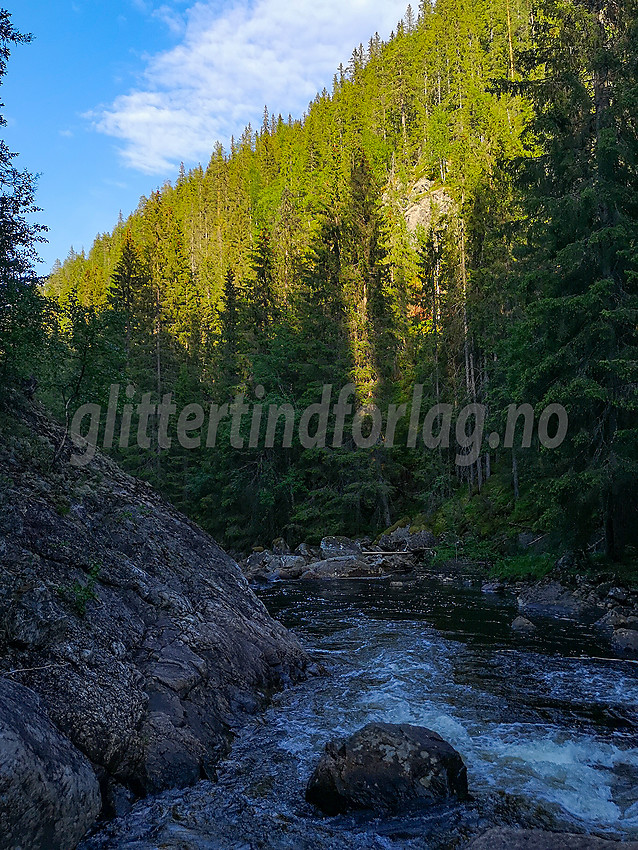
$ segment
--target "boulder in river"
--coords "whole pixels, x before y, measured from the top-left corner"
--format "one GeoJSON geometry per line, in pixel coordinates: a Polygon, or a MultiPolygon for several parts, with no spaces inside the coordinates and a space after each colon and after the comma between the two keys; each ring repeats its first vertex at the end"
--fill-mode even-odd
{"type": "Polygon", "coordinates": [[[612,646],[615,651],[622,655],[632,657],[638,657],[638,633],[635,629],[623,628],[619,628],[614,631],[612,637],[612,646]]]}
{"type": "Polygon", "coordinates": [[[99,783],[90,763],[52,723],[37,696],[30,689],[3,678],[0,682],[0,845],[4,848],[24,848],[30,850],[72,850],[97,817],[101,807],[99,783]]]}
{"type": "Polygon", "coordinates": [[[435,539],[433,534],[426,530],[411,531],[410,526],[400,526],[392,531],[390,534],[383,534],[379,540],[379,548],[388,552],[417,552],[432,548],[435,544],[435,539]]]}
{"type": "Polygon", "coordinates": [[[532,585],[523,591],[518,598],[518,604],[522,614],[527,617],[537,617],[570,619],[579,621],[592,622],[598,619],[604,614],[603,610],[555,581],[532,585]]]}
{"type": "Polygon", "coordinates": [[[535,632],[537,628],[534,623],[525,617],[519,616],[512,622],[511,627],[512,631],[520,633],[531,633],[535,632]]]}
{"type": "Polygon", "coordinates": [[[502,582],[497,581],[485,582],[481,587],[481,592],[485,594],[494,595],[500,595],[504,594],[506,589],[502,582]]]}
{"type": "Polygon", "coordinates": [[[346,537],[339,536],[323,537],[320,544],[321,554],[323,559],[327,559],[348,556],[358,556],[361,552],[361,548],[359,544],[346,537]]]}
{"type": "Polygon", "coordinates": [[[281,555],[278,560],[278,565],[274,572],[275,577],[281,579],[298,579],[306,569],[306,559],[300,555],[281,555]]]}
{"type": "Polygon", "coordinates": [[[620,842],[598,838],[594,836],[552,832],[533,829],[509,829],[493,828],[474,840],[466,850],[638,850],[638,842],[620,842]]]}
{"type": "Polygon", "coordinates": [[[345,740],[329,741],[306,787],[306,800],[330,815],[357,809],[370,809],[376,811],[397,811],[415,803],[432,804],[452,798],[463,799],[468,796],[466,768],[459,753],[437,733],[423,727],[406,724],[370,723],[345,740]]]}
{"type": "Polygon", "coordinates": [[[273,554],[278,555],[286,555],[291,554],[291,550],[287,543],[283,537],[279,537],[274,540],[272,544],[272,548],[273,554]]]}
{"type": "Polygon", "coordinates": [[[310,563],[302,575],[302,579],[362,578],[377,577],[383,573],[381,569],[368,563],[357,555],[345,555],[321,560],[310,563]]]}

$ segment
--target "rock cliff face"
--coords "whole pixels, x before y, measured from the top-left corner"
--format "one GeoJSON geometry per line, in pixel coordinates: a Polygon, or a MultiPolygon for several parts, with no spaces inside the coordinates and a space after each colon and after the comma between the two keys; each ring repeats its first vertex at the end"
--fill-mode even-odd
{"type": "Polygon", "coordinates": [[[70,446],[56,458],[62,431],[32,407],[17,415],[1,414],[0,431],[0,676],[32,690],[57,729],[88,759],[99,780],[107,809],[116,810],[127,797],[191,783],[214,772],[215,764],[226,751],[234,729],[276,689],[304,676],[309,660],[293,636],[268,615],[236,565],[214,541],[142,483],[123,473],[114,463],[99,454],[82,470],[69,464],[70,446]]]}

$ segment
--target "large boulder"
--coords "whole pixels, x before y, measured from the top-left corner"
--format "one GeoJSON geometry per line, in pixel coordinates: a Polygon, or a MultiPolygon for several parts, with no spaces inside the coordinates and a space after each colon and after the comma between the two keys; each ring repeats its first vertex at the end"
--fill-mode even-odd
{"type": "Polygon", "coordinates": [[[345,555],[312,562],[306,566],[301,578],[306,579],[366,579],[379,578],[397,573],[411,572],[414,568],[414,553],[362,553],[358,555],[345,555]]]}
{"type": "Polygon", "coordinates": [[[35,693],[18,684],[3,678],[0,682],[0,846],[4,848],[24,848],[30,850],[72,850],[96,819],[101,809],[100,785],[89,762],[52,723],[35,693]]]}
{"type": "Polygon", "coordinates": [[[345,537],[339,536],[333,536],[331,537],[325,537],[321,540],[320,547],[322,558],[326,559],[349,556],[358,556],[361,552],[361,548],[359,544],[345,537]]]}
{"type": "Polygon", "coordinates": [[[612,648],[618,653],[622,655],[635,658],[638,657],[638,631],[634,629],[624,628],[619,628],[614,631],[612,637],[612,648]]]}
{"type": "Polygon", "coordinates": [[[356,809],[369,809],[377,811],[396,811],[415,803],[431,804],[453,797],[459,799],[467,798],[467,780],[466,769],[459,753],[436,733],[426,728],[404,724],[371,723],[347,739],[328,742],[307,786],[305,799],[327,814],[332,815],[356,809]]]}
{"type": "Polygon", "coordinates": [[[411,531],[409,526],[396,528],[389,534],[383,534],[379,540],[379,548],[388,552],[420,552],[431,549],[435,544],[435,539],[433,534],[427,530],[411,531]]]}
{"type": "Polygon", "coordinates": [[[391,533],[382,535],[379,540],[379,548],[384,551],[393,552],[406,550],[408,541],[410,537],[409,526],[395,528],[391,533]]]}
{"type": "Polygon", "coordinates": [[[518,598],[518,605],[523,615],[529,618],[537,617],[567,619],[589,622],[593,622],[598,619],[604,614],[603,610],[555,581],[551,581],[546,583],[533,585],[522,592],[518,598]]]}
{"type": "Polygon", "coordinates": [[[275,571],[274,576],[281,579],[298,579],[306,569],[307,561],[303,556],[291,554],[280,556],[279,561],[279,565],[275,571]]]}
{"type": "Polygon", "coordinates": [[[272,564],[274,559],[273,554],[267,550],[256,551],[250,554],[240,565],[244,574],[249,581],[264,581],[271,577],[273,570],[272,564]]]}
{"type": "Polygon", "coordinates": [[[187,784],[214,773],[216,763],[227,751],[235,729],[264,704],[271,692],[305,676],[308,659],[296,639],[271,617],[249,587],[237,564],[204,532],[168,504],[146,484],[130,477],[99,452],[84,469],[69,464],[70,445],[61,446],[64,432],[33,409],[23,413],[18,439],[3,428],[0,438],[0,671],[21,670],[14,679],[37,693],[52,722],[91,761],[103,779],[103,786],[123,787],[139,795],[187,784]]]}
{"type": "Polygon", "coordinates": [[[587,835],[548,832],[541,830],[510,829],[492,828],[469,844],[468,850],[638,850],[638,842],[620,842],[603,839],[587,835]]]}
{"type": "Polygon", "coordinates": [[[383,571],[375,565],[371,565],[360,557],[355,555],[345,555],[312,562],[308,564],[302,575],[303,579],[367,578],[381,576],[383,571]]]}
{"type": "Polygon", "coordinates": [[[435,538],[432,533],[426,530],[411,532],[406,542],[406,551],[419,552],[433,548],[435,545],[435,538]]]}

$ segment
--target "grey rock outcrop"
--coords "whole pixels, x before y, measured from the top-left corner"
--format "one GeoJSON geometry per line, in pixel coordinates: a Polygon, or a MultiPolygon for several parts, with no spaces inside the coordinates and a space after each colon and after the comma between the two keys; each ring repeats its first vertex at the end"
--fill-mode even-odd
{"type": "Polygon", "coordinates": [[[424,530],[416,531],[412,532],[409,526],[397,528],[389,534],[383,534],[379,540],[379,548],[384,551],[393,552],[412,552],[416,553],[425,550],[431,549],[435,544],[435,540],[434,536],[431,532],[424,530]]]}
{"type": "Polygon", "coordinates": [[[89,762],[51,722],[36,695],[30,690],[4,678],[0,683],[0,846],[4,848],[22,848],[30,850],[70,850],[74,848],[98,815],[101,805],[99,782],[89,762]]]}
{"type": "Polygon", "coordinates": [[[325,559],[347,556],[358,556],[361,552],[361,548],[359,544],[345,537],[326,537],[321,540],[320,546],[322,558],[325,559]]]}
{"type": "Polygon", "coordinates": [[[601,608],[589,602],[556,581],[551,581],[544,584],[535,584],[523,591],[518,598],[518,604],[522,614],[527,617],[561,618],[593,622],[599,619],[604,612],[601,608]]]}
{"type": "Polygon", "coordinates": [[[618,653],[622,655],[636,658],[638,655],[638,631],[634,629],[624,628],[619,628],[614,631],[612,637],[612,648],[618,653]]]}
{"type": "Polygon", "coordinates": [[[404,724],[370,723],[347,739],[327,742],[324,752],[307,785],[306,800],[331,815],[355,809],[369,809],[379,811],[397,811],[413,803],[430,804],[453,797],[464,799],[467,795],[467,780],[466,769],[459,753],[436,733],[426,728],[404,724]]]}
{"type": "Polygon", "coordinates": [[[344,555],[311,562],[302,575],[302,579],[375,577],[382,574],[382,570],[369,564],[357,555],[344,555]]]}
{"type": "Polygon", "coordinates": [[[493,828],[489,830],[470,844],[467,850],[638,850],[638,842],[618,842],[585,835],[547,832],[542,830],[508,829],[493,828]]]}
{"type": "Polygon", "coordinates": [[[55,457],[62,436],[60,428],[32,409],[23,412],[14,434],[0,434],[0,670],[25,669],[13,678],[37,693],[52,722],[93,764],[105,788],[116,784],[138,795],[192,782],[214,773],[216,763],[226,752],[234,730],[276,690],[305,676],[308,659],[295,638],[268,615],[236,565],[211,538],[141,482],[130,477],[99,453],[83,470],[69,465],[70,446],[55,457]]]}

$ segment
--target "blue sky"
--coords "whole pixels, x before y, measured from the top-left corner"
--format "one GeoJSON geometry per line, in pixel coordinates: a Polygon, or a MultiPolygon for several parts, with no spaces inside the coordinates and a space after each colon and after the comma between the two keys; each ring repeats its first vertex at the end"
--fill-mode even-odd
{"type": "Polygon", "coordinates": [[[56,258],[64,259],[72,247],[89,249],[97,232],[111,231],[121,210],[126,217],[137,206],[139,198],[176,175],[180,160],[188,166],[207,163],[216,139],[226,146],[232,134],[239,135],[248,121],[259,127],[266,102],[271,112],[300,116],[317,91],[330,84],[339,62],[347,63],[354,46],[378,32],[385,38],[405,12],[406,0],[254,0],[247,2],[208,0],[7,0],[0,4],[12,13],[14,27],[34,34],[34,43],[14,47],[0,95],[8,123],[3,135],[11,149],[19,152],[17,166],[40,174],[37,201],[42,210],[38,220],[49,227],[49,245],[42,245],[40,274],[48,271],[56,258]]]}

